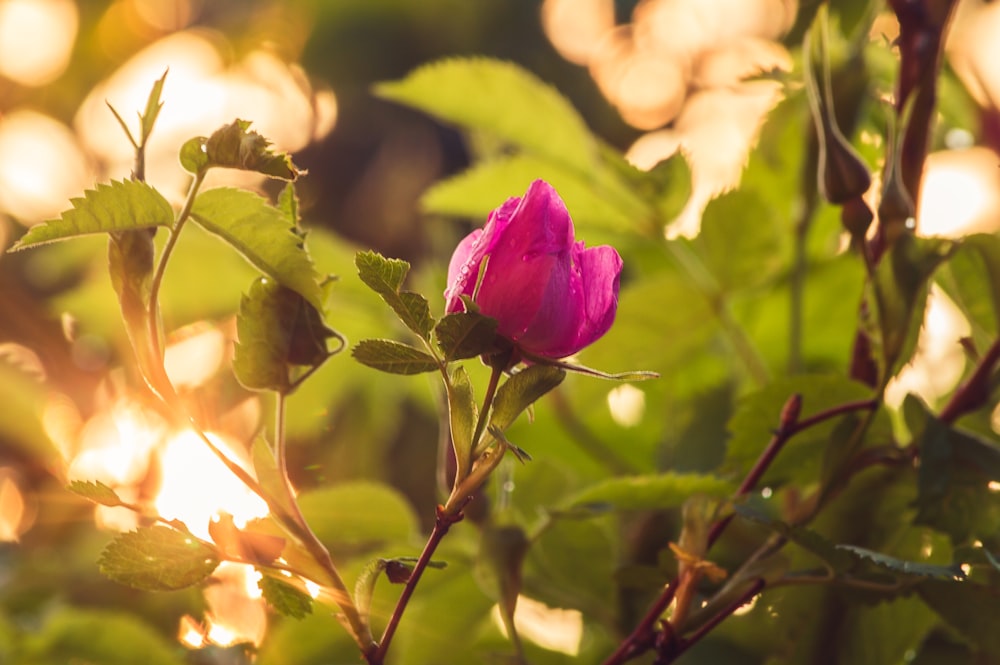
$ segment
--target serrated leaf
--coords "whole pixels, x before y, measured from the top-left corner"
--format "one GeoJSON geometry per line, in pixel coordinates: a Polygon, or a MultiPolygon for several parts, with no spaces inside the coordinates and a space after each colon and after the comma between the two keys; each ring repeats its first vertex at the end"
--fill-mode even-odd
{"type": "Polygon", "coordinates": [[[958,584],[937,580],[928,580],[918,585],[917,590],[921,598],[950,625],[984,652],[1000,659],[1000,631],[997,630],[996,617],[1000,615],[1000,590],[969,582],[958,584]]]}
{"type": "Polygon", "coordinates": [[[160,100],[165,80],[169,70],[166,70],[162,76],[155,82],[149,94],[144,112],[140,115],[141,126],[140,145],[145,145],[152,132],[156,120],[163,105],[160,100]]]}
{"type": "Polygon", "coordinates": [[[271,446],[263,435],[258,435],[252,443],[250,452],[254,472],[258,482],[265,492],[269,496],[284,510],[287,515],[296,515],[293,505],[294,498],[290,493],[289,487],[282,478],[271,446]]]}
{"type": "Polygon", "coordinates": [[[438,323],[434,329],[438,346],[441,350],[446,361],[452,361],[475,357],[487,352],[495,345],[497,320],[474,312],[459,312],[446,315],[438,323]]]}
{"type": "Polygon", "coordinates": [[[908,424],[920,449],[916,524],[924,524],[949,535],[956,542],[989,537],[1000,527],[1000,497],[989,489],[989,482],[1000,480],[1000,447],[943,423],[914,398],[909,398],[904,404],[908,424]]]}
{"type": "Polygon", "coordinates": [[[375,91],[379,96],[418,108],[446,121],[489,132],[499,138],[557,162],[585,171],[596,162],[596,142],[583,120],[571,103],[552,87],[513,63],[481,58],[467,59],[454,58],[420,67],[401,80],[377,85],[375,91]]]}
{"type": "Polygon", "coordinates": [[[296,619],[301,619],[312,613],[313,599],[307,594],[287,582],[270,575],[265,575],[257,582],[268,605],[283,615],[292,617],[296,619]]]}
{"type": "Polygon", "coordinates": [[[411,346],[390,340],[380,339],[361,340],[352,350],[352,356],[359,362],[365,365],[388,373],[408,375],[433,371],[439,368],[438,362],[430,355],[411,346]]]}
{"type": "MultiPolygon", "coordinates": [[[[726,468],[742,474],[748,471],[769,441],[777,424],[781,410],[790,395],[802,394],[802,419],[838,405],[872,397],[871,388],[840,375],[817,375],[800,376],[777,380],[760,390],[743,397],[726,427],[732,435],[726,450],[726,468]]],[[[844,418],[832,418],[797,434],[787,444],[766,473],[762,482],[777,482],[790,477],[806,481],[817,477],[823,460],[823,449],[829,444],[838,424],[844,418]]]]}
{"type": "Polygon", "coordinates": [[[205,229],[219,236],[238,251],[256,267],[285,286],[297,292],[318,310],[323,311],[322,294],[311,258],[303,246],[303,240],[289,223],[284,214],[255,193],[229,188],[218,188],[205,191],[198,195],[192,209],[192,218],[205,229]]]}
{"type": "Polygon", "coordinates": [[[473,389],[468,375],[464,367],[458,366],[452,374],[450,383],[447,390],[451,438],[456,458],[456,484],[465,478],[471,468],[473,443],[472,438],[478,413],[474,399],[473,389]]]}
{"type": "Polygon", "coordinates": [[[690,497],[698,495],[719,498],[729,497],[736,489],[732,483],[716,476],[702,474],[666,472],[661,474],[612,478],[597,483],[573,495],[567,502],[567,507],[584,507],[597,506],[620,510],[662,509],[679,506],[690,497]]]}
{"type": "Polygon", "coordinates": [[[962,310],[973,325],[973,332],[980,332],[980,339],[985,345],[990,342],[1000,326],[1000,238],[993,234],[977,234],[963,238],[959,247],[946,266],[938,273],[937,278],[949,296],[962,310]]]}
{"type": "Polygon", "coordinates": [[[288,182],[279,194],[276,203],[276,207],[284,213],[289,224],[294,227],[298,227],[300,221],[299,210],[299,201],[294,183],[288,182]]]}
{"type": "Polygon", "coordinates": [[[840,544],[835,546],[837,550],[846,551],[859,558],[867,561],[884,570],[905,575],[955,581],[964,579],[965,575],[959,566],[944,566],[904,560],[857,546],[840,544]]]}
{"type": "Polygon", "coordinates": [[[238,119],[233,122],[220,128],[207,138],[197,137],[185,143],[181,151],[181,162],[185,169],[193,173],[199,173],[213,167],[232,168],[257,172],[272,177],[287,180],[294,180],[303,173],[292,163],[290,156],[283,153],[274,154],[269,148],[270,142],[257,132],[248,130],[252,122],[238,119]]]}
{"type": "Polygon", "coordinates": [[[372,596],[379,576],[386,568],[387,560],[379,558],[368,562],[362,570],[355,583],[354,596],[355,605],[363,623],[367,625],[369,621],[372,596]]]}
{"type": "Polygon", "coordinates": [[[559,385],[565,377],[565,371],[557,367],[546,365],[530,365],[512,376],[497,389],[490,418],[490,425],[502,431],[511,425],[519,414],[541,397],[559,385]]]}
{"type": "Polygon", "coordinates": [[[180,589],[199,583],[210,575],[220,563],[214,547],[189,535],[168,527],[157,525],[118,535],[103,551],[99,561],[100,571],[114,581],[137,589],[151,591],[163,591],[180,589]]]}
{"type": "Polygon", "coordinates": [[[266,278],[258,278],[242,298],[237,322],[238,338],[232,368],[241,384],[250,389],[287,392],[295,386],[290,373],[292,366],[318,367],[331,355],[327,345],[327,340],[338,335],[324,324],[318,311],[298,293],[266,278]]]}
{"type": "Polygon", "coordinates": [[[98,184],[95,189],[86,191],[83,197],[71,199],[72,209],[63,212],[58,220],[51,220],[34,226],[8,251],[17,251],[29,247],[82,235],[140,229],[158,226],[171,226],[174,221],[174,213],[168,201],[154,188],[142,182],[130,180],[98,184]]]}
{"type": "Polygon", "coordinates": [[[408,328],[422,338],[427,340],[434,324],[427,301],[421,294],[400,290],[410,267],[408,262],[397,259],[388,259],[376,252],[366,251],[357,253],[355,261],[359,276],[364,283],[381,296],[408,328]]]}
{"type": "Polygon", "coordinates": [[[110,507],[114,507],[122,505],[121,499],[113,489],[99,481],[77,481],[69,482],[67,489],[72,492],[99,504],[110,507]]]}
{"type": "Polygon", "coordinates": [[[553,163],[546,157],[523,154],[497,157],[477,163],[468,170],[434,184],[421,198],[421,207],[425,212],[442,215],[485,219],[501,200],[505,193],[525,191],[533,180],[541,178],[556,188],[571,214],[576,227],[581,229],[592,228],[620,230],[635,230],[651,219],[654,212],[611,172],[598,170],[582,172],[570,165],[553,163]]]}

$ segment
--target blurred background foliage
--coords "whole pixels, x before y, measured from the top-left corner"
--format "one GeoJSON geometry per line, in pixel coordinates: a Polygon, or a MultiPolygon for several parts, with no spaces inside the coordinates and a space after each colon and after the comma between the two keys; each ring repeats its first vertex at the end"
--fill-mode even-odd
{"type": "MultiPolygon", "coordinates": [[[[847,373],[865,281],[864,265],[847,251],[837,209],[817,192],[815,135],[803,82],[802,39],[820,3],[810,1],[446,0],[0,0],[0,246],[7,248],[33,223],[54,217],[92,183],[128,177],[133,154],[105,103],[130,121],[156,79],[169,67],[162,113],[149,149],[148,180],[178,205],[188,181],[175,156],[182,141],[243,117],[310,173],[297,185],[309,248],[321,272],[333,274],[328,323],[350,339],[404,336],[403,328],[354,275],[353,252],[367,247],[414,263],[411,288],[439,301],[450,251],[493,208],[543,175],[564,195],[581,239],[615,244],[626,263],[617,324],[579,360],[606,371],[653,370],[661,380],[622,386],[573,375],[508,434],[534,461],[505,464],[439,551],[448,568],[428,571],[405,618],[390,662],[403,664],[508,662],[512,653],[496,609],[503,537],[528,539],[518,620],[529,663],[601,662],[636,623],[657,591],[677,570],[666,544],[678,538],[683,483],[644,490],[628,477],[694,472],[689,490],[723,497],[759,455],[789,394],[803,393],[806,415],[873,394],[847,373]],[[428,69],[432,94],[393,84],[428,62],[460,56],[499,58],[523,67],[463,78],[428,69]]],[[[204,523],[220,509],[249,520],[260,510],[192,444],[166,432],[143,402],[106,270],[105,239],[89,237],[0,258],[0,663],[310,664],[359,662],[352,642],[324,610],[297,621],[267,612],[251,570],[227,563],[205,589],[155,594],[134,591],[101,578],[95,562],[111,531],[135,527],[135,515],[92,506],[63,490],[68,479],[101,480],[168,517],[204,523]]],[[[305,513],[352,580],[372,557],[417,555],[439,499],[440,390],[432,380],[379,375],[344,356],[332,359],[292,397],[288,419],[290,467],[305,513]]],[[[975,603],[945,583],[927,583],[916,593],[867,597],[857,589],[788,586],[772,591],[685,656],[686,663],[973,663],[1000,656],[991,625],[959,611],[970,605],[995,618],[1000,598],[989,589],[975,603]]],[[[951,25],[916,223],[921,235],[995,234],[1000,213],[997,35],[1000,4],[963,0],[951,25]]],[[[229,369],[236,305],[256,272],[216,239],[194,228],[185,233],[166,278],[163,302],[171,377],[239,458],[270,409],[236,384],[229,369]]],[[[972,369],[959,337],[985,349],[997,335],[993,279],[976,271],[997,261],[985,240],[982,258],[949,265],[925,311],[917,307],[912,330],[922,329],[916,357],[891,381],[866,445],[903,446],[920,433],[921,417],[899,412],[905,394],[916,393],[933,413],[972,369]]],[[[912,468],[869,470],[837,498],[814,526],[829,539],[912,560],[947,565],[958,547],[998,548],[999,510],[977,475],[976,494],[945,493],[981,507],[959,535],[951,528],[958,514],[916,516],[918,487],[912,468]]],[[[894,128],[890,102],[898,77],[897,23],[882,2],[831,2],[828,61],[838,122],[872,170],[881,169],[894,128]]],[[[793,440],[769,474],[755,507],[789,522],[821,479],[836,421],[793,440]]],[[[725,567],[738,565],[762,538],[762,525],[738,520],[714,557],[725,567]]],[[[995,441],[994,397],[961,424],[995,441]]],[[[378,625],[390,612],[399,587],[379,584],[372,609],[378,625]]],[[[209,183],[278,190],[246,173],[222,173],[209,183]]],[[[796,550],[787,565],[810,567],[815,554],[796,550]]],[[[483,385],[486,370],[470,362],[475,385],[483,385]]]]}

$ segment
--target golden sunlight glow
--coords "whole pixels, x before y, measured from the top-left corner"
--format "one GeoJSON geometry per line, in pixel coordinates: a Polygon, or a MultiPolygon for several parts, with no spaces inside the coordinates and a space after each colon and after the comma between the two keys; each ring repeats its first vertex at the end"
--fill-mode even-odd
{"type": "Polygon", "coordinates": [[[69,63],[78,28],[79,18],[76,3],[71,0],[0,0],[0,75],[26,86],[42,86],[51,82],[61,75],[69,63]]]}
{"type": "Polygon", "coordinates": [[[959,2],[948,33],[946,51],[951,65],[979,105],[988,108],[994,108],[1000,105],[1000,68],[996,67],[1000,59],[1000,41],[996,37],[1000,28],[1000,6],[995,3],[973,2],[959,2]]]}
{"type": "Polygon", "coordinates": [[[562,57],[573,63],[586,66],[589,62],[597,45],[601,40],[614,26],[614,0],[544,0],[541,10],[542,25],[547,37],[562,57]]]}
{"type": "Polygon", "coordinates": [[[195,619],[189,615],[185,615],[180,618],[178,633],[178,640],[186,647],[192,649],[200,649],[207,645],[207,638],[205,634],[204,627],[195,619]]]}
{"type": "Polygon", "coordinates": [[[216,583],[205,586],[204,595],[208,608],[205,634],[211,643],[224,647],[239,643],[247,642],[258,645],[263,641],[267,626],[266,605],[258,586],[261,575],[251,565],[231,562],[222,562],[212,576],[216,583]]]}
{"type": "Polygon", "coordinates": [[[26,529],[26,504],[25,499],[15,478],[15,473],[13,469],[2,467],[0,471],[0,542],[17,542],[20,536],[26,529]]]}
{"type": "Polygon", "coordinates": [[[322,590],[321,586],[310,580],[303,580],[304,582],[306,592],[311,596],[314,600],[318,598],[322,590]]]}
{"type": "Polygon", "coordinates": [[[179,30],[187,26],[194,17],[196,12],[191,0],[130,0],[130,4],[139,18],[151,27],[159,31],[167,32],[179,30]]]}
{"type": "Polygon", "coordinates": [[[93,181],[79,145],[70,129],[51,117],[30,110],[16,110],[0,117],[0,212],[6,212],[23,223],[31,224],[56,216],[64,209],[69,198],[76,196],[93,181]]]}
{"type": "Polygon", "coordinates": [[[733,616],[741,616],[745,615],[749,613],[753,610],[757,603],[761,595],[756,595],[746,603],[733,612],[733,616]]]}
{"type": "Polygon", "coordinates": [[[931,287],[924,321],[918,340],[917,351],[912,361],[890,381],[885,392],[885,401],[889,406],[898,407],[908,393],[914,393],[922,397],[929,404],[933,405],[937,399],[951,391],[960,380],[965,364],[965,354],[958,340],[971,334],[969,325],[955,304],[936,286],[931,287]]]}
{"type": "Polygon", "coordinates": [[[168,376],[175,387],[179,389],[190,388],[202,385],[218,371],[229,345],[223,332],[216,327],[206,323],[200,323],[191,325],[172,334],[171,341],[164,354],[164,365],[168,376]]]}
{"type": "MultiPolygon", "coordinates": [[[[306,146],[318,134],[328,133],[336,119],[336,99],[328,89],[314,106],[314,92],[301,68],[285,63],[269,51],[252,51],[233,65],[224,61],[220,53],[221,35],[191,29],[170,34],[137,53],[107,79],[94,87],[79,109],[74,122],[85,146],[97,156],[109,173],[128,172],[133,158],[132,149],[105,103],[110,102],[124,118],[132,118],[135,111],[144,107],[151,85],[169,68],[161,98],[164,104],[147,150],[147,173],[174,200],[181,199],[189,177],[177,163],[177,146],[193,137],[207,135],[238,117],[253,122],[253,128],[275,143],[276,150],[292,152],[306,146]]],[[[260,175],[219,169],[213,172],[211,185],[238,184],[250,186],[260,181],[260,175]]]]}
{"type": "MultiPolygon", "coordinates": [[[[237,527],[244,527],[249,520],[265,516],[268,511],[266,504],[229,471],[194,431],[186,430],[171,437],[160,454],[162,482],[154,504],[158,514],[167,519],[178,519],[184,522],[193,534],[205,540],[210,540],[208,528],[212,518],[223,512],[231,514],[237,527]]],[[[209,439],[237,464],[247,469],[247,461],[234,452],[234,447],[218,436],[208,433],[209,439]]]]}
{"type": "MultiPolygon", "coordinates": [[[[583,634],[583,619],[580,611],[569,609],[553,608],[523,595],[518,595],[514,617],[514,625],[519,635],[543,648],[573,656],[578,655],[583,634]]],[[[506,632],[499,606],[494,606],[491,618],[506,636],[506,632]]]]}
{"type": "Polygon", "coordinates": [[[992,492],[1000,492],[1000,481],[994,481],[989,481],[987,485],[987,489],[992,492]]]}
{"type": "Polygon", "coordinates": [[[607,397],[608,406],[613,420],[622,427],[633,427],[641,422],[645,409],[645,392],[631,384],[623,384],[610,390],[607,397]]]}
{"type": "Polygon", "coordinates": [[[78,439],[75,454],[68,461],[68,480],[100,481],[112,487],[136,484],[144,478],[148,471],[151,453],[165,435],[166,426],[158,416],[127,400],[121,400],[113,405],[110,410],[98,413],[84,425],[78,439]]]}
{"type": "Polygon", "coordinates": [[[935,152],[929,155],[926,164],[918,208],[917,225],[918,232],[923,235],[942,235],[954,237],[982,231],[992,232],[1000,228],[1000,156],[988,148],[973,147],[964,149],[935,152]]]}

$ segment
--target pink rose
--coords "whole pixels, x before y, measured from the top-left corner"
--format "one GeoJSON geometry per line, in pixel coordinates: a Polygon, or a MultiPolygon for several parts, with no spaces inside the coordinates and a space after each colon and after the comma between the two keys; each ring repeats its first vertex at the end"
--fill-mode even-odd
{"type": "Polygon", "coordinates": [[[597,340],[609,330],[616,313],[622,260],[616,250],[608,245],[585,249],[583,241],[575,241],[573,224],[565,205],[554,189],[545,181],[535,180],[523,197],[512,197],[491,213],[484,228],[475,230],[460,242],[450,260],[446,297],[448,313],[463,311],[462,295],[472,297],[482,313],[498,320],[497,332],[529,354],[555,359],[571,355],[597,340]],[[476,293],[477,280],[484,265],[482,278],[476,293]]]}

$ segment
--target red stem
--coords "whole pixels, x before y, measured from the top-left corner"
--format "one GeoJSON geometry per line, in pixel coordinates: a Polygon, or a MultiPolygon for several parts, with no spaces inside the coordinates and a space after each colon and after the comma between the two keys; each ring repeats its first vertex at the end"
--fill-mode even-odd
{"type": "Polygon", "coordinates": [[[729,605],[712,617],[701,626],[687,639],[682,639],[673,646],[668,658],[664,663],[672,662],[692,646],[697,643],[721,623],[763,590],[766,581],[757,578],[748,589],[729,605]]]}
{"type": "Polygon", "coordinates": [[[1000,358],[1000,336],[982,357],[970,378],[957,390],[939,415],[939,419],[945,423],[950,424],[966,413],[973,411],[983,405],[988,401],[990,391],[989,386],[992,371],[1000,358]]]}
{"type": "Polygon", "coordinates": [[[445,513],[441,506],[438,506],[435,524],[420,556],[413,569],[399,598],[381,639],[377,649],[369,660],[369,665],[382,665],[391,642],[406,607],[422,575],[438,546],[452,525],[462,520],[464,516],[461,510],[464,504],[453,514],[445,513]]]}
{"type": "MultiPolygon", "coordinates": [[[[753,491],[786,442],[795,434],[826,420],[852,411],[873,409],[877,407],[877,400],[871,399],[845,403],[831,408],[799,421],[802,402],[802,395],[794,394],[788,398],[783,406],[778,427],[770,441],[738,488],[735,497],[741,497],[753,491]]],[[[673,600],[679,584],[675,578],[665,588],[638,625],[603,665],[620,665],[652,648],[656,642],[654,628],[660,617],[673,600]]],[[[688,641],[682,642],[681,651],[687,648],[763,588],[764,582],[760,579],[751,588],[752,592],[739,600],[738,604],[728,607],[706,624],[688,641]]],[[[708,534],[706,550],[714,544],[732,520],[734,514],[729,514],[713,524],[708,534]]]]}

